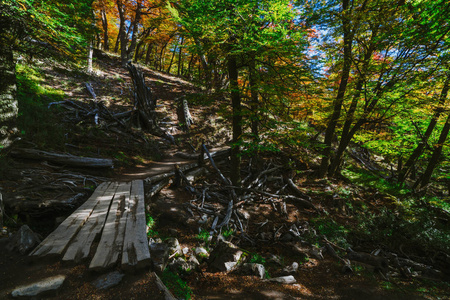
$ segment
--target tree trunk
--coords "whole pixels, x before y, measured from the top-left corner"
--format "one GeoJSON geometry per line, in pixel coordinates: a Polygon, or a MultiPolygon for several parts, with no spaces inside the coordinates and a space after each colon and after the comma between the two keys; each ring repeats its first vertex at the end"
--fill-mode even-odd
{"type": "Polygon", "coordinates": [[[242,135],[242,128],[241,101],[238,83],[238,74],[237,59],[235,55],[228,55],[228,71],[230,82],[231,95],[232,105],[232,114],[233,112],[232,120],[233,134],[232,138],[231,161],[231,179],[232,183],[236,186],[240,186],[241,182],[240,168],[241,160],[240,155],[240,151],[242,135]]]}
{"type": "Polygon", "coordinates": [[[191,54],[191,57],[188,65],[188,69],[186,74],[187,78],[190,78],[191,76],[191,69],[192,63],[194,60],[194,56],[195,58],[194,54],[191,54]]]}
{"type": "Polygon", "coordinates": [[[147,47],[147,51],[145,60],[145,64],[148,65],[149,65],[150,61],[151,51],[152,53],[153,44],[149,44],[147,47]]]}
{"type": "Polygon", "coordinates": [[[109,51],[109,40],[108,33],[108,22],[106,13],[105,9],[102,9],[101,12],[101,16],[103,31],[103,50],[105,51],[109,51]]]}
{"type": "Polygon", "coordinates": [[[443,128],[439,137],[438,143],[434,146],[434,150],[432,156],[429,161],[428,165],[424,173],[419,179],[416,183],[415,186],[425,187],[429,182],[431,178],[433,171],[439,162],[443,147],[446,140],[449,132],[450,130],[450,113],[447,118],[446,122],[443,128]]]}
{"type": "Polygon", "coordinates": [[[18,103],[16,97],[17,89],[15,71],[15,63],[11,46],[7,43],[3,43],[3,39],[0,43],[0,121],[0,148],[7,147],[12,143],[12,139],[17,132],[16,124],[18,113],[18,103]]]}
{"type": "Polygon", "coordinates": [[[428,141],[428,140],[432,133],[442,112],[444,111],[444,107],[448,93],[450,85],[450,72],[445,81],[440,95],[438,104],[428,126],[426,131],[418,145],[410,156],[405,164],[403,169],[399,170],[398,179],[399,183],[403,183],[407,177],[410,172],[412,167],[417,159],[421,156],[428,141]]]}
{"type": "Polygon", "coordinates": [[[161,49],[160,53],[159,62],[159,71],[162,71],[163,69],[165,49],[167,45],[167,42],[161,49]]]}
{"type": "Polygon", "coordinates": [[[251,97],[250,103],[251,117],[250,115],[251,125],[251,130],[254,141],[257,142],[259,141],[259,132],[258,128],[259,118],[258,110],[259,102],[259,98],[256,68],[255,58],[253,54],[250,59],[249,66],[249,76],[250,94],[251,92],[250,99],[251,97]]]}
{"type": "Polygon", "coordinates": [[[370,41],[370,45],[367,50],[364,54],[364,59],[362,69],[357,83],[355,89],[355,93],[347,113],[345,122],[343,128],[340,142],[335,156],[329,168],[328,173],[330,177],[334,176],[338,170],[341,163],[344,152],[352,138],[349,134],[352,124],[354,120],[354,115],[356,111],[361,94],[364,82],[365,82],[370,60],[375,49],[375,39],[378,33],[378,25],[373,29],[370,41]]]}
{"type": "MultiPolygon", "coordinates": [[[[343,47],[344,53],[344,59],[341,79],[336,98],[333,105],[333,111],[325,132],[324,146],[320,168],[318,173],[318,177],[323,177],[327,174],[329,165],[330,165],[331,153],[332,140],[335,134],[335,130],[340,116],[348,81],[352,62],[352,46],[353,36],[351,30],[351,24],[349,18],[346,14],[342,16],[344,43],[343,47]]],[[[349,0],[343,0],[343,11],[346,12],[349,8],[349,0]]]]}
{"type": "Polygon", "coordinates": [[[137,42],[137,39],[141,17],[141,1],[139,0],[136,4],[135,17],[133,22],[130,26],[131,29],[132,27],[132,32],[131,41],[130,45],[127,51],[127,60],[132,59],[137,42]]]}
{"type": "Polygon", "coordinates": [[[121,53],[121,65],[126,68],[127,58],[127,36],[125,30],[125,20],[124,11],[123,7],[122,0],[116,0],[117,7],[118,7],[120,23],[119,30],[119,34],[121,53]]]}
{"type": "Polygon", "coordinates": [[[93,43],[92,39],[89,43],[88,48],[87,66],[87,71],[90,75],[93,71],[93,43]]]}
{"type": "Polygon", "coordinates": [[[173,51],[172,56],[170,61],[169,66],[167,69],[167,73],[171,74],[170,73],[170,72],[173,62],[176,52],[178,45],[178,43],[177,43],[174,48],[173,51]]]}
{"type": "Polygon", "coordinates": [[[183,68],[182,59],[182,49],[181,45],[182,46],[184,42],[184,37],[182,37],[181,40],[179,50],[178,61],[177,76],[179,76],[183,73],[182,66],[183,68]]]}

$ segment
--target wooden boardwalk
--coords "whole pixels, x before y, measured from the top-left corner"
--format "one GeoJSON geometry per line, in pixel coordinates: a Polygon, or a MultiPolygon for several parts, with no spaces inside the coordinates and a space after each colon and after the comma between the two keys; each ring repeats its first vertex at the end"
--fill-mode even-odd
{"type": "Polygon", "coordinates": [[[100,184],[88,200],[73,213],[40,244],[30,255],[36,257],[58,256],[64,261],[77,263],[92,257],[89,268],[93,270],[102,270],[121,263],[122,268],[126,270],[145,267],[150,265],[150,256],[146,232],[144,193],[143,180],[136,180],[127,183],[107,182],[100,184]],[[121,256],[121,262],[118,261],[121,256]]]}

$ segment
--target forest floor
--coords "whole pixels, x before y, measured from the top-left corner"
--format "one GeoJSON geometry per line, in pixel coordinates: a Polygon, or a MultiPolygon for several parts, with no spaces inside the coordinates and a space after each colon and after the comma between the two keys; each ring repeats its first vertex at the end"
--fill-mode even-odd
{"type": "MultiPolygon", "coordinates": [[[[55,118],[67,132],[66,139],[59,144],[49,145],[37,139],[34,145],[77,155],[115,158],[114,170],[69,169],[46,163],[20,159],[8,159],[8,168],[3,170],[0,184],[4,198],[21,200],[40,198],[57,199],[68,196],[70,190],[85,192],[103,180],[127,181],[138,178],[145,178],[172,168],[173,164],[187,161],[176,156],[175,152],[194,153],[193,149],[198,150],[202,142],[212,147],[226,147],[231,140],[230,125],[226,116],[229,109],[224,99],[205,94],[201,87],[174,76],[144,68],[146,79],[158,101],[158,115],[167,125],[166,130],[175,137],[177,145],[172,145],[163,139],[149,136],[147,144],[118,132],[111,132],[107,124],[94,125],[93,115],[75,125],[71,124],[66,111],[59,109],[54,111],[55,118]],[[187,96],[195,123],[189,133],[181,130],[177,112],[177,97],[187,96]],[[68,173],[84,176],[84,182],[71,179],[74,186],[68,191],[37,189],[47,183],[67,182],[68,173]]],[[[286,266],[295,261],[301,264],[295,275],[296,285],[283,285],[262,280],[254,276],[243,276],[239,274],[209,273],[203,264],[200,272],[193,272],[183,278],[191,289],[193,299],[427,299],[450,299],[450,284],[426,279],[401,278],[389,279],[365,264],[356,264],[352,274],[341,274],[342,264],[327,254],[322,259],[301,255],[280,239],[238,246],[256,255],[267,261],[274,255],[281,258],[286,266]]],[[[295,178],[300,189],[312,197],[315,204],[327,213],[323,215],[288,203],[285,216],[271,204],[263,201],[244,207],[251,221],[248,232],[250,236],[268,232],[276,236],[276,229],[293,224],[310,224],[332,236],[338,231],[344,232],[351,246],[367,252],[386,247],[379,240],[361,240],[348,229],[361,227],[358,207],[368,211],[364,216],[383,213],[385,208],[398,205],[391,198],[373,188],[362,188],[344,180],[317,180],[310,177],[307,170],[295,178]],[[255,226],[267,222],[266,229],[255,226]]],[[[59,294],[48,299],[164,299],[151,272],[146,270],[126,275],[119,285],[107,290],[98,290],[90,283],[102,274],[88,271],[87,263],[78,265],[65,265],[57,261],[35,261],[28,256],[5,250],[8,238],[0,236],[0,299],[8,299],[13,288],[55,275],[64,274],[67,278],[59,294]]],[[[49,88],[64,91],[63,100],[69,99],[81,103],[91,103],[92,98],[86,90],[85,83],[90,82],[98,99],[114,114],[132,109],[131,81],[127,69],[121,68],[116,57],[102,55],[96,59],[94,75],[87,75],[56,63],[39,65],[44,79],[41,83],[49,88]]],[[[192,195],[182,187],[174,188],[165,188],[149,202],[156,221],[155,229],[161,237],[175,236],[183,247],[193,248],[201,245],[198,221],[187,221],[184,204],[192,199],[192,195]]],[[[5,229],[12,232],[22,224],[27,224],[36,232],[44,236],[51,232],[62,218],[70,214],[75,208],[56,211],[44,208],[42,213],[25,213],[9,206],[7,212],[11,219],[5,229]]],[[[276,155],[263,157],[261,164],[266,166],[281,160],[276,155]]],[[[218,165],[225,176],[229,176],[229,167],[227,162],[218,165]]],[[[270,275],[277,273],[277,268],[266,263],[270,275]]],[[[202,180],[213,182],[217,175],[209,175],[202,180]]],[[[246,165],[250,161],[244,157],[243,161],[246,165]]],[[[237,234],[231,241],[238,242],[237,234]]],[[[24,140],[23,146],[30,145],[24,140]]]]}

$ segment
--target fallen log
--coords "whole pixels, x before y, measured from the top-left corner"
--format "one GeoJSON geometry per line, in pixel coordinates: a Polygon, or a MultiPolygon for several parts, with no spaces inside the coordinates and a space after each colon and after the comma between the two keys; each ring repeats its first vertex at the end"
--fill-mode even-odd
{"type": "Polygon", "coordinates": [[[386,276],[389,266],[388,260],[385,258],[373,255],[368,253],[360,252],[353,251],[351,248],[348,248],[347,251],[345,258],[372,266],[376,270],[380,271],[384,276],[386,276]]]}
{"type": "Polygon", "coordinates": [[[11,151],[11,155],[18,158],[22,158],[38,160],[46,160],[54,163],[68,166],[79,167],[102,168],[112,168],[114,167],[112,159],[97,158],[87,157],[81,157],[68,154],[49,152],[40,150],[20,148],[17,148],[11,151]]]}

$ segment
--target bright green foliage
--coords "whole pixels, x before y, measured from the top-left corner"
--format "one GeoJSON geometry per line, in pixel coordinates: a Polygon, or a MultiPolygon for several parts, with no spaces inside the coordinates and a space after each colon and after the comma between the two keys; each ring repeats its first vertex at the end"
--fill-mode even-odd
{"type": "Polygon", "coordinates": [[[146,213],[146,217],[147,233],[148,238],[155,238],[159,236],[159,234],[156,230],[155,228],[156,226],[156,220],[148,213],[146,213]]]}
{"type": "Polygon", "coordinates": [[[174,295],[178,298],[183,299],[187,299],[185,300],[191,299],[193,293],[191,289],[187,284],[185,281],[184,281],[175,273],[166,268],[162,274],[161,279],[168,289],[173,292],[174,295]]]}
{"type": "Polygon", "coordinates": [[[58,111],[56,107],[48,108],[49,103],[63,100],[65,95],[63,91],[46,87],[42,85],[43,75],[40,70],[26,65],[19,64],[17,67],[17,98],[19,106],[18,126],[22,136],[32,141],[42,148],[64,149],[65,139],[65,129],[58,119],[57,115],[58,111]]]}
{"type": "MultiPolygon", "coordinates": [[[[8,7],[6,18],[17,20],[16,33],[21,32],[20,36],[25,38],[17,41],[17,50],[22,51],[38,45],[46,47],[69,55],[75,55],[86,52],[87,42],[93,32],[91,25],[93,21],[92,11],[91,8],[93,0],[80,0],[67,2],[63,2],[54,0],[49,1],[37,0],[2,0],[0,7],[7,5],[8,7]]],[[[10,35],[14,35],[14,32],[9,32],[10,35]]]]}
{"type": "Polygon", "coordinates": [[[207,245],[209,244],[210,240],[210,234],[207,230],[203,229],[202,229],[200,233],[196,236],[197,240],[198,240],[205,243],[207,245]]]}

